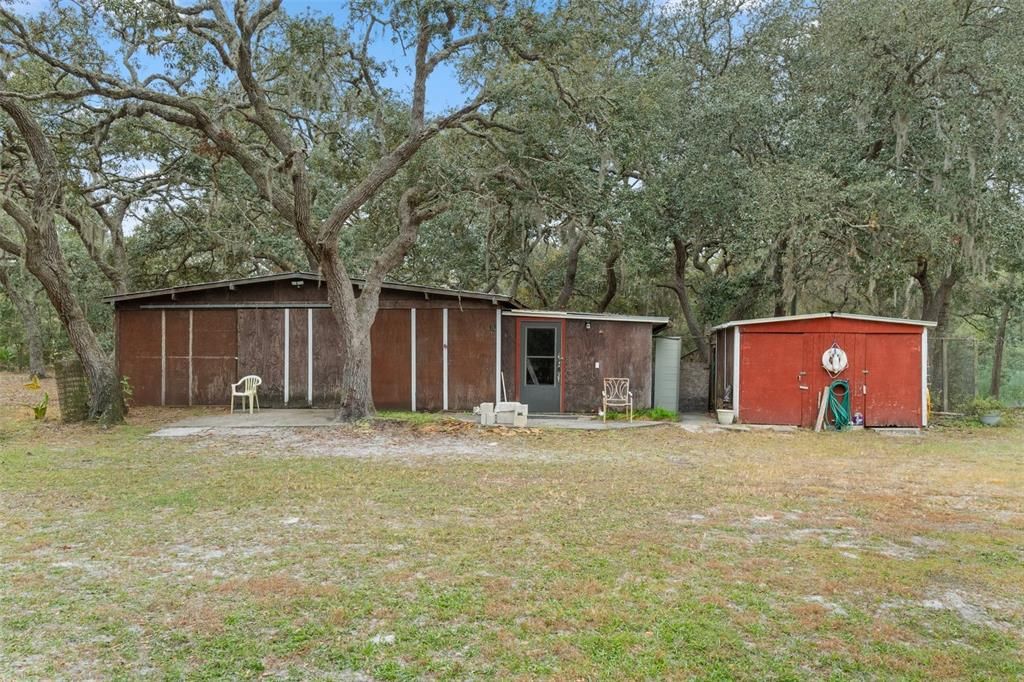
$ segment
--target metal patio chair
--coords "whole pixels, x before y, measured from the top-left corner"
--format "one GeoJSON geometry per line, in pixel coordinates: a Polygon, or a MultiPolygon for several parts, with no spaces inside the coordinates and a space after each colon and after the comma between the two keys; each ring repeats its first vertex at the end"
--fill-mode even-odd
{"type": "Polygon", "coordinates": [[[262,382],[261,377],[254,375],[247,375],[231,386],[231,413],[234,413],[235,399],[237,397],[241,398],[242,411],[245,411],[246,400],[248,400],[250,414],[253,414],[253,404],[259,410],[259,403],[257,391],[262,382]]]}
{"type": "Polygon", "coordinates": [[[623,407],[627,408],[630,423],[633,419],[633,395],[629,387],[630,381],[628,378],[604,378],[604,387],[602,391],[602,413],[603,421],[607,421],[608,407],[623,407]]]}

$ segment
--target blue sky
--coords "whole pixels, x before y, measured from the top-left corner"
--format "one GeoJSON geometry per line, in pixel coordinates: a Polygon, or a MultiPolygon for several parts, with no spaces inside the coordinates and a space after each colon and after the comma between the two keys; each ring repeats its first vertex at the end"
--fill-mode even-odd
{"type": "MultiPolygon", "coordinates": [[[[469,98],[458,81],[455,71],[448,65],[442,64],[435,71],[428,83],[428,109],[433,112],[438,112],[461,105],[469,98]]],[[[397,67],[398,73],[387,77],[385,85],[407,96],[410,94],[412,77],[410,67],[411,57],[403,52],[402,47],[391,40],[391,36],[379,32],[375,38],[372,50],[374,57],[390,61],[397,67]]],[[[308,11],[336,17],[340,21],[344,21],[346,14],[344,0],[284,0],[283,6],[289,13],[298,14],[308,11]]]]}
{"type": "MultiPolygon", "coordinates": [[[[446,65],[441,65],[434,73],[428,83],[428,109],[433,112],[439,112],[462,104],[468,99],[457,79],[454,69],[446,65]]],[[[371,48],[374,57],[390,61],[398,68],[398,73],[387,77],[385,85],[407,96],[410,94],[411,84],[410,55],[404,54],[401,46],[392,42],[391,36],[378,33],[371,48]]],[[[291,14],[300,14],[308,11],[336,17],[339,22],[344,21],[346,14],[344,0],[283,0],[283,8],[291,14]]]]}
{"type": "MultiPolygon", "coordinates": [[[[459,83],[454,69],[446,65],[441,65],[435,72],[428,83],[428,108],[431,112],[436,113],[461,105],[469,98],[459,83]]],[[[392,61],[398,72],[388,76],[384,85],[406,96],[409,95],[411,83],[410,58],[403,53],[401,46],[393,43],[388,35],[377,34],[372,51],[375,57],[392,61]]],[[[333,16],[340,22],[345,18],[345,0],[284,0],[283,5],[286,11],[292,14],[301,14],[307,11],[333,16]]],[[[12,0],[14,7],[21,13],[34,15],[50,6],[50,0],[12,0]]],[[[184,5],[192,4],[187,0],[178,0],[184,5]]],[[[227,4],[231,4],[231,0],[222,0],[227,4]]]]}

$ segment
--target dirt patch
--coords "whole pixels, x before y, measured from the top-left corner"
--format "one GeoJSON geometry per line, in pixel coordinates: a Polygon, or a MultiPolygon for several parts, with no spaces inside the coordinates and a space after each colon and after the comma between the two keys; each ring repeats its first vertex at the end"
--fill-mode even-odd
{"type": "Polygon", "coordinates": [[[30,378],[26,375],[3,371],[0,375],[0,409],[5,414],[19,421],[34,421],[32,406],[38,404],[43,398],[45,393],[49,395],[47,417],[48,421],[60,421],[60,415],[59,398],[55,380],[51,377],[38,380],[41,388],[37,389],[27,387],[30,378]]]}
{"type": "Polygon", "coordinates": [[[426,458],[468,458],[503,459],[528,457],[541,460],[550,457],[550,453],[529,445],[521,438],[510,438],[470,426],[469,430],[460,427],[455,433],[391,424],[371,427],[347,426],[308,428],[264,427],[240,428],[163,429],[155,435],[178,438],[188,441],[193,451],[216,452],[223,454],[276,458],[323,457],[353,458],[404,461],[426,458]]]}

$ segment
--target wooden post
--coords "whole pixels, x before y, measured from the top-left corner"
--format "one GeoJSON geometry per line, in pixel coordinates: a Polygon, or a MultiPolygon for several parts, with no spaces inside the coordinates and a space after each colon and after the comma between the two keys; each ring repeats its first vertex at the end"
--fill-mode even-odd
{"type": "Polygon", "coordinates": [[[942,403],[944,413],[949,411],[948,371],[948,339],[944,337],[941,340],[941,366],[942,388],[942,403]]]}
{"type": "Polygon", "coordinates": [[[824,424],[826,408],[828,401],[828,388],[824,391],[819,392],[819,408],[815,428],[815,432],[819,432],[822,431],[824,424]]]}

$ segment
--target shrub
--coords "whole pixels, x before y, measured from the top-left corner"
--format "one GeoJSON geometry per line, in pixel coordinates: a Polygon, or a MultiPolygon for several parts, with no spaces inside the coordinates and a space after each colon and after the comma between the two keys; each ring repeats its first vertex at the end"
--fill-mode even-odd
{"type": "MultiPolygon", "coordinates": [[[[653,421],[675,421],[677,418],[677,413],[663,408],[648,408],[634,411],[634,419],[653,421]]],[[[628,413],[624,412],[609,411],[607,415],[607,420],[621,420],[628,419],[628,413]]]]}
{"type": "Polygon", "coordinates": [[[964,413],[973,416],[978,416],[994,412],[1000,412],[1005,409],[1005,405],[997,399],[989,397],[977,397],[972,400],[967,402],[962,409],[964,413]]]}

